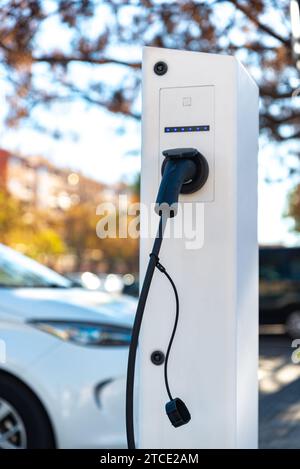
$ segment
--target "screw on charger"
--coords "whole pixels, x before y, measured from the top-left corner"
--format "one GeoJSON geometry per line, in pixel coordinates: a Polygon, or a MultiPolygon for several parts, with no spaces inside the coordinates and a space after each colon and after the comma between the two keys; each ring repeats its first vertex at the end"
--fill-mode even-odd
{"type": "Polygon", "coordinates": [[[167,73],[168,69],[168,65],[163,61],[158,61],[160,62],[155,63],[154,67],[154,71],[157,75],[161,76],[167,73]]]}
{"type": "Polygon", "coordinates": [[[158,366],[163,364],[165,359],[164,353],[162,351],[156,350],[152,352],[151,356],[151,360],[154,365],[158,366]]]}

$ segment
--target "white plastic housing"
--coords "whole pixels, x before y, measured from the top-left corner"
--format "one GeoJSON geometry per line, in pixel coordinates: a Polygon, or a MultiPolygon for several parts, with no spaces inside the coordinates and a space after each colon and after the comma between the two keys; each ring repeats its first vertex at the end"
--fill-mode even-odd
{"type": "MultiPolygon", "coordinates": [[[[181,196],[179,202],[198,202],[197,234],[200,240],[196,249],[192,249],[186,238],[164,239],[160,259],[176,283],[180,299],[180,319],[169,362],[169,382],[174,395],[183,399],[191,412],[192,418],[189,424],[176,429],[171,426],[163,408],[168,400],[163,379],[163,367],[153,365],[149,357],[154,350],[166,351],[174,321],[175,309],[174,295],[168,282],[159,271],[155,272],[144,317],[139,345],[139,370],[137,443],[140,448],[255,448],[257,444],[258,411],[257,407],[258,303],[257,191],[258,109],[258,89],[246,70],[234,57],[228,56],[145,47],[143,59],[143,108],[141,201],[149,208],[155,201],[161,177],[162,150],[179,147],[196,147],[207,159],[210,171],[208,180],[204,188],[193,194],[181,196]],[[191,132],[166,132],[165,127],[209,126],[209,131],[191,132]],[[164,76],[155,75],[153,68],[157,61],[167,62],[168,70],[164,76]]],[[[141,280],[143,279],[153,241],[150,237],[141,237],[141,280]]],[[[141,224],[142,233],[147,231],[147,212],[142,210],[141,224]]],[[[180,229],[182,218],[178,216],[167,223],[180,229]]]]}

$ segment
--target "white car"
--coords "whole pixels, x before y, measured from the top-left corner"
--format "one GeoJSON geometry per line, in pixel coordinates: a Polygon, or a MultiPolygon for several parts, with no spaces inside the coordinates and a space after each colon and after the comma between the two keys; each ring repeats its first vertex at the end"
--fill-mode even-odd
{"type": "Polygon", "coordinates": [[[125,379],[128,348],[136,302],[133,298],[122,296],[113,296],[103,292],[94,292],[72,287],[72,282],[49,269],[7,247],[0,245],[0,449],[29,448],[110,448],[125,447],[125,379]]]}

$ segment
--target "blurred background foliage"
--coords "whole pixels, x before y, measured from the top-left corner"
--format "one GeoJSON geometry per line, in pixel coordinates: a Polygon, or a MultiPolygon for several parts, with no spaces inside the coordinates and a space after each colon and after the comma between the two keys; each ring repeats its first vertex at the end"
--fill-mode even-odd
{"type": "MultiPolygon", "coordinates": [[[[14,126],[22,119],[30,119],[35,106],[50,106],[52,102],[83,99],[91,105],[103,106],[112,112],[140,118],[140,109],[137,101],[141,76],[139,55],[135,52],[143,45],[174,48],[205,52],[235,54],[247,65],[259,84],[261,97],[261,129],[271,138],[277,141],[300,138],[299,107],[291,99],[295,80],[298,75],[292,55],[291,44],[291,30],[289,14],[289,0],[254,0],[250,2],[239,0],[202,1],[118,0],[2,0],[0,11],[0,55],[4,74],[9,86],[7,95],[10,105],[6,118],[7,125],[14,126]],[[117,84],[105,76],[105,69],[109,65],[122,68],[122,78],[117,84]],[[55,29],[55,34],[63,40],[52,46],[44,39],[47,25],[55,29]],[[84,70],[87,66],[95,71],[95,80],[92,73],[85,79],[84,70]],[[103,70],[103,79],[99,78],[98,70],[103,70]],[[83,76],[80,81],[77,76],[81,71],[83,76]]],[[[43,123],[34,123],[43,129],[43,123]]]]}
{"type": "MultiPolygon", "coordinates": [[[[63,213],[63,217],[51,216],[43,211],[31,208],[28,211],[28,206],[12,196],[7,192],[0,192],[0,242],[10,246],[37,260],[58,270],[68,270],[59,261],[62,255],[66,258],[71,255],[71,268],[77,272],[87,269],[93,271],[115,272],[124,273],[137,271],[138,257],[138,240],[133,238],[125,239],[119,237],[99,239],[95,228],[100,217],[96,215],[94,206],[86,202],[71,207],[63,213]]],[[[129,222],[132,217],[127,217],[129,222]]]]}
{"type": "MultiPolygon", "coordinates": [[[[246,65],[260,87],[260,124],[263,143],[274,144],[287,169],[284,174],[292,177],[298,169],[291,165],[287,154],[299,155],[300,121],[299,97],[292,98],[292,94],[299,85],[299,75],[291,49],[291,28],[289,14],[289,0],[254,0],[250,2],[242,0],[176,1],[146,0],[2,0],[0,7],[0,75],[6,97],[7,107],[4,121],[7,128],[17,128],[24,123],[42,132],[49,132],[56,139],[64,137],[61,128],[48,128],[46,120],[36,119],[36,108],[51,113],[57,103],[84,102],[87,106],[101,108],[133,120],[140,120],[141,47],[145,45],[215,53],[234,54],[246,65]]],[[[117,239],[98,240],[95,230],[99,218],[95,214],[95,208],[84,195],[79,203],[65,209],[63,218],[51,216],[48,211],[34,210],[28,211],[24,204],[3,190],[0,195],[0,241],[22,250],[27,254],[61,270],[66,269],[56,260],[62,255],[75,257],[74,268],[79,271],[86,268],[110,271],[138,271],[138,241],[133,239],[117,239]]],[[[291,193],[288,213],[296,222],[296,230],[300,227],[299,186],[291,193]]],[[[137,177],[132,189],[138,198],[139,182],[137,177]]]]}

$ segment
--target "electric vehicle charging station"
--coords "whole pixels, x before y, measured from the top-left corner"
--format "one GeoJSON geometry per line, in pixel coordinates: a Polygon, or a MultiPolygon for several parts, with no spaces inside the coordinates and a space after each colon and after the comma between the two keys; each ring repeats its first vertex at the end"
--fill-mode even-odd
{"type": "MultiPolygon", "coordinates": [[[[180,224],[185,220],[185,205],[190,204],[195,208],[198,241],[194,245],[184,235],[180,237],[170,236],[163,240],[159,258],[176,283],[180,304],[180,316],[168,364],[169,383],[175,396],[183,399],[191,415],[191,421],[176,429],[166,415],[165,407],[168,397],[164,380],[163,366],[154,364],[150,355],[155,351],[166,352],[174,322],[175,306],[174,296],[169,283],[160,272],[155,272],[145,308],[138,349],[136,398],[134,412],[137,448],[257,448],[258,394],[257,376],[258,354],[258,257],[257,234],[257,162],[258,140],[258,88],[244,68],[234,57],[229,56],[145,47],[143,57],[142,165],[141,186],[141,233],[149,220],[149,213],[156,199],[162,176],[163,152],[169,149],[196,149],[206,158],[209,171],[206,183],[197,191],[179,196],[179,204],[183,214],[169,219],[165,228],[173,226],[174,232],[182,232],[180,224]],[[148,214],[142,205],[149,208],[148,214]]],[[[140,251],[140,279],[144,278],[154,238],[142,235],[140,251]]]]}

